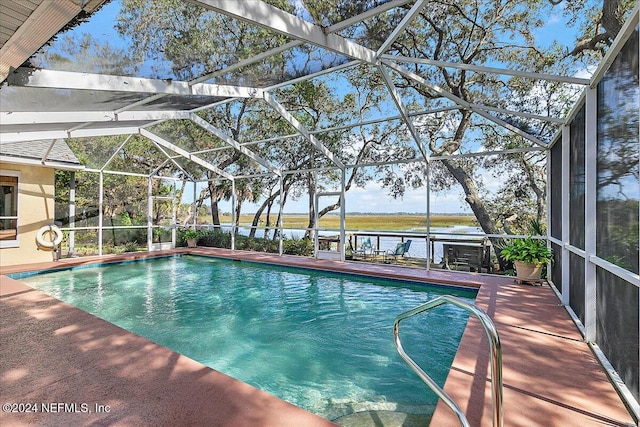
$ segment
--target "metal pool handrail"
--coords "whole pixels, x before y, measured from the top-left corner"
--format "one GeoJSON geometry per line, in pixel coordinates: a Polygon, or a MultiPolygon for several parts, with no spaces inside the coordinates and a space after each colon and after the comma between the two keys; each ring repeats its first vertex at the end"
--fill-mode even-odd
{"type": "Polygon", "coordinates": [[[456,403],[440,388],[436,382],[423,371],[403,349],[399,335],[399,324],[402,320],[446,303],[450,303],[468,311],[479,319],[488,337],[490,350],[493,420],[493,427],[503,427],[502,388],[502,356],[500,340],[495,325],[491,319],[483,310],[456,297],[448,295],[444,295],[436,298],[426,303],[413,308],[397,316],[394,323],[394,337],[397,350],[400,355],[418,375],[456,415],[461,425],[465,427],[470,427],[465,415],[456,403]]]}

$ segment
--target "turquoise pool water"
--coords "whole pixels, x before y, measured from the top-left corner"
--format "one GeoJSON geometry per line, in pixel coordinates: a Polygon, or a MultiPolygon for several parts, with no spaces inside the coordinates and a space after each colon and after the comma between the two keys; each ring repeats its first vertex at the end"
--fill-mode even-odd
{"type": "MultiPolygon", "coordinates": [[[[410,413],[432,413],[437,398],[419,379],[396,353],[392,329],[394,319],[401,312],[443,294],[452,294],[472,302],[476,292],[448,287],[416,285],[405,282],[384,280],[204,257],[182,256],[75,269],[16,278],[50,295],[252,385],[329,419],[365,410],[398,410],[410,413]]],[[[405,349],[430,374],[443,385],[467,320],[467,314],[456,307],[447,305],[420,316],[403,321],[401,335],[405,349]]]]}

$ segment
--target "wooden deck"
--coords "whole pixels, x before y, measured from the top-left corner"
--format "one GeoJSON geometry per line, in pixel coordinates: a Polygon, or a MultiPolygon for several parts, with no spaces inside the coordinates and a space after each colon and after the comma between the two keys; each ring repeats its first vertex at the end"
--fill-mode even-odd
{"type": "MultiPolygon", "coordinates": [[[[5,276],[0,276],[0,400],[4,403],[54,402],[108,405],[110,412],[0,413],[0,425],[112,425],[323,426],[331,423],[187,358],[43,294],[5,276]]],[[[333,261],[206,248],[62,260],[58,262],[3,268],[1,274],[177,253],[191,253],[325,270],[467,286],[480,289],[475,303],[492,317],[498,329],[503,349],[505,426],[629,426],[637,425],[625,408],[603,370],[549,286],[535,287],[516,284],[509,278],[441,270],[429,270],[385,264],[333,261]]],[[[491,417],[486,340],[478,322],[470,319],[444,388],[464,410],[472,426],[491,426],[491,417]]],[[[458,426],[448,408],[439,403],[431,423],[435,426],[458,426]]]]}

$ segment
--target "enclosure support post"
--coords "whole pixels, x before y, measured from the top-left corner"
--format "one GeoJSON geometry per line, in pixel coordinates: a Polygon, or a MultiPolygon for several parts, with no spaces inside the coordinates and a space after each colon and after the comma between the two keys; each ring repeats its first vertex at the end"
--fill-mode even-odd
{"type": "Polygon", "coordinates": [[[430,271],[431,260],[433,256],[430,243],[431,242],[430,229],[430,163],[427,161],[425,161],[426,171],[425,175],[426,197],[426,256],[426,269],[430,271]]]}
{"type": "Polygon", "coordinates": [[[153,240],[153,230],[152,226],[153,208],[152,185],[151,177],[149,175],[148,180],[148,201],[147,224],[147,250],[150,251],[152,250],[153,240]]]}
{"type": "Polygon", "coordinates": [[[231,250],[235,250],[235,244],[236,222],[236,211],[235,213],[236,207],[236,193],[235,180],[231,180],[232,186],[232,196],[231,200],[232,204],[231,209],[231,250]]]}
{"type": "Polygon", "coordinates": [[[76,174],[73,170],[70,175],[70,183],[69,206],[69,225],[70,229],[69,238],[69,244],[68,255],[72,257],[75,253],[75,218],[76,212],[75,199],[76,193],[76,174]]]}
{"type": "Polygon", "coordinates": [[[103,182],[103,173],[104,172],[100,171],[99,176],[99,200],[98,223],[98,255],[102,257],[103,251],[103,202],[104,198],[103,193],[104,193],[103,182]]]}
{"type": "Polygon", "coordinates": [[[176,185],[177,181],[173,181],[172,192],[172,228],[171,226],[172,234],[172,249],[176,249],[176,234],[177,214],[177,210],[178,204],[176,200],[176,185]]]}
{"type": "Polygon", "coordinates": [[[570,253],[566,246],[570,243],[569,229],[570,207],[570,125],[564,125],[562,129],[562,205],[562,256],[561,267],[562,281],[561,288],[562,304],[569,305],[570,303],[569,295],[570,265],[569,259],[570,253]]]}
{"type": "Polygon", "coordinates": [[[192,202],[193,208],[192,207],[193,213],[193,220],[192,225],[193,223],[193,227],[195,230],[197,223],[197,192],[196,183],[197,182],[193,181],[193,204],[192,202]]]}
{"type": "Polygon", "coordinates": [[[597,88],[586,88],[586,103],[585,111],[586,115],[585,144],[585,255],[584,263],[585,269],[585,312],[584,316],[585,336],[586,341],[591,342],[596,340],[596,266],[591,261],[591,257],[596,255],[596,232],[595,228],[596,220],[597,172],[597,88]]]}
{"type": "Polygon", "coordinates": [[[284,191],[284,174],[281,174],[279,178],[280,184],[279,207],[278,222],[277,220],[276,229],[278,233],[279,247],[279,255],[282,256],[283,254],[283,238],[282,221],[283,213],[284,191]]]}
{"type": "Polygon", "coordinates": [[[340,204],[340,234],[339,243],[340,247],[337,249],[340,253],[340,260],[345,262],[346,248],[346,238],[345,227],[346,205],[345,188],[346,172],[346,168],[342,167],[341,170],[341,181],[340,204]]]}
{"type": "MultiPolygon", "coordinates": [[[[318,213],[319,205],[318,201],[319,195],[316,187],[316,192],[312,202],[313,204],[313,210],[314,220],[312,233],[314,244],[314,256],[316,259],[319,257],[319,253],[318,224],[319,218],[318,213]]],[[[315,183],[317,183],[317,174],[314,170],[312,173],[314,176],[313,178],[315,183]]]]}

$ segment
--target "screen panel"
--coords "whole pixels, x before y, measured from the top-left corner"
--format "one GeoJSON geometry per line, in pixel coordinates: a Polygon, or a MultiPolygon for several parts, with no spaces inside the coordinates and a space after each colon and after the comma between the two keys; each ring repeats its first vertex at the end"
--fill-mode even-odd
{"type": "Polygon", "coordinates": [[[596,291],[598,296],[596,310],[596,342],[636,399],[640,401],[639,382],[640,370],[639,372],[640,351],[639,346],[640,338],[639,334],[640,326],[639,308],[640,288],[631,284],[601,268],[597,268],[596,278],[597,282],[596,291]]]}

